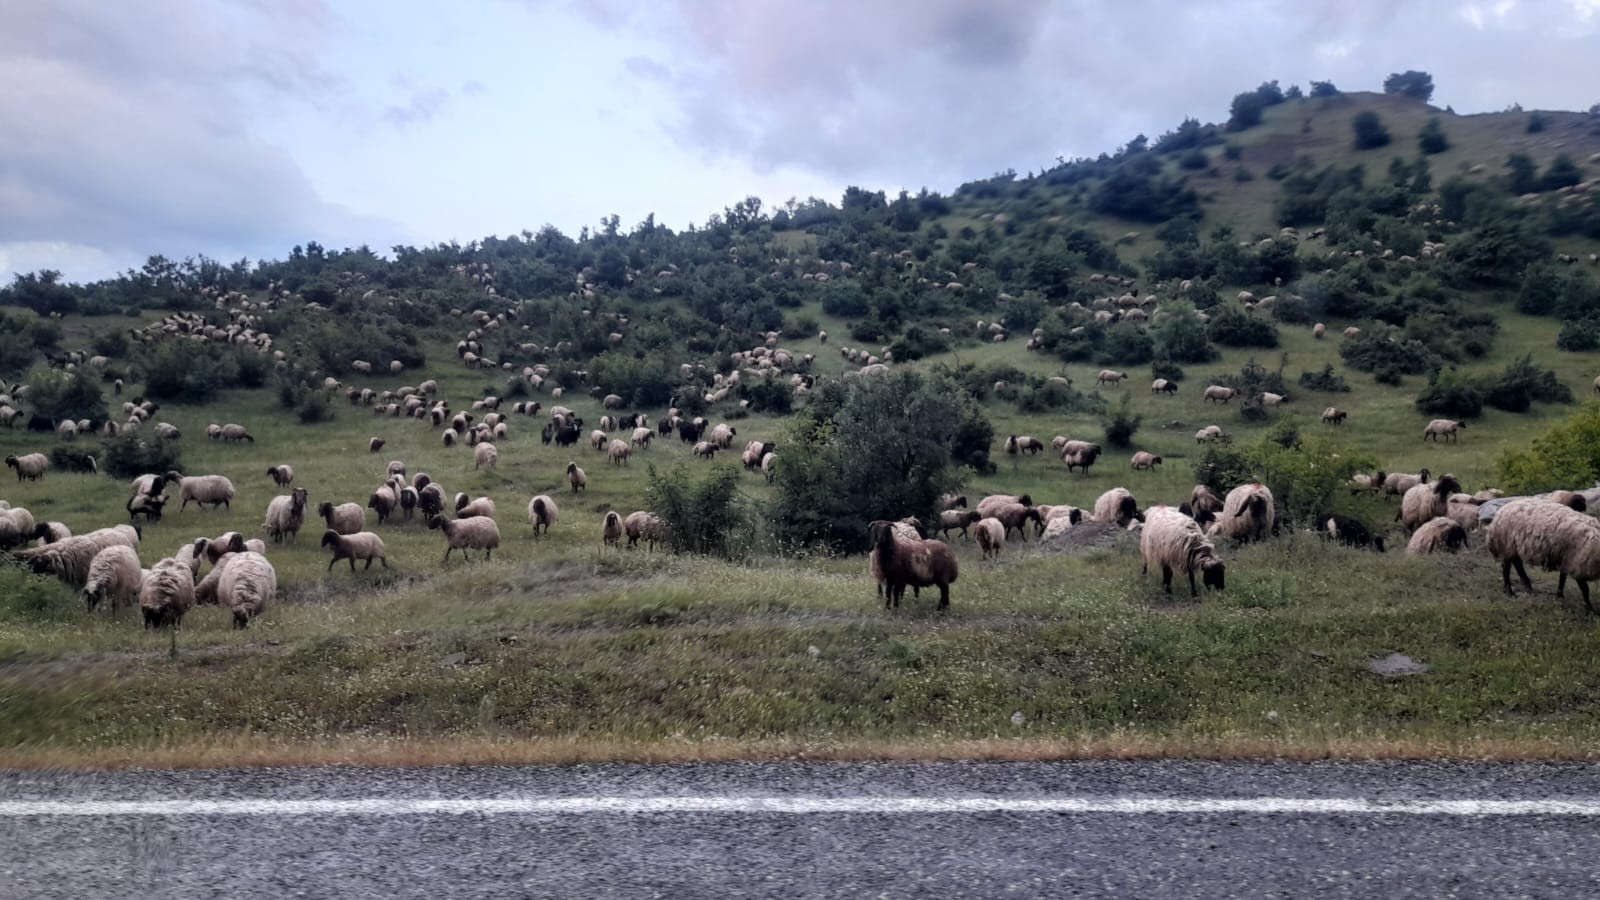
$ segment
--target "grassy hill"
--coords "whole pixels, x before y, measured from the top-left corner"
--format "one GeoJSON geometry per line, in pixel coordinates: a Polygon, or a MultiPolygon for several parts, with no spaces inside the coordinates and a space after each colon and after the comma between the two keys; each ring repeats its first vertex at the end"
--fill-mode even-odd
{"type": "MultiPolygon", "coordinates": [[[[1454,472],[1469,491],[1505,485],[1498,462],[1576,407],[1540,401],[1520,413],[1487,405],[1453,444],[1424,443],[1418,399],[1432,373],[1356,369],[1340,334],[1351,325],[1397,346],[1413,340],[1435,368],[1483,389],[1524,356],[1582,399],[1600,372],[1600,352],[1557,350],[1558,335],[1600,317],[1589,254],[1599,251],[1600,133],[1588,114],[1509,112],[1459,117],[1398,96],[1352,94],[1278,102],[1248,129],[1198,125],[1192,147],[1163,152],[1162,142],[1025,176],[1001,175],[942,194],[891,198],[853,189],[838,204],[728,209],[693,231],[615,227],[573,240],[552,231],[376,255],[308,246],[254,268],[155,259],[141,272],[92,286],[22,278],[6,292],[0,362],[7,378],[36,385],[51,366],[96,374],[113,422],[124,400],[161,393],[156,419],[178,427],[183,472],[227,474],[238,490],[229,510],[177,509],[145,529],[139,557],[147,566],[198,536],[260,532],[275,463],[291,463],[312,501],[365,502],[394,459],[458,492],[494,498],[503,541],[493,560],[443,564],[444,539],[417,520],[379,524],[391,568],[330,572],[315,518],[293,543],[269,548],[281,596],[242,633],[216,608],[189,613],[173,659],[131,610],[88,614],[69,588],[8,565],[0,575],[0,762],[21,765],[715,758],[748,756],[1409,755],[1591,756],[1596,732],[1595,626],[1570,597],[1504,598],[1479,534],[1463,556],[1415,558],[1325,546],[1307,514],[1262,545],[1226,548],[1229,590],[1193,603],[1140,576],[1136,537],[1054,551],[1015,541],[991,562],[966,539],[951,538],[963,568],[947,615],[924,600],[883,612],[861,556],[823,545],[774,547],[770,528],[782,487],[743,473],[738,488],[750,515],[730,559],[601,546],[602,515],[647,508],[652,475],[681,467],[694,480],[729,465],[747,440],[793,441],[795,417],[747,384],[708,404],[731,360],[778,329],[810,385],[794,409],[862,367],[839,348],[900,349],[890,367],[951,374],[992,427],[991,466],[964,470],[965,494],[1028,493],[1037,501],[1091,507],[1100,492],[1124,485],[1145,505],[1186,498],[1205,454],[1193,433],[1216,423],[1246,452],[1293,427],[1308,449],[1394,471],[1454,472]],[[586,424],[572,449],[541,442],[546,416],[511,416],[495,469],[474,469],[470,448],[443,446],[438,427],[347,402],[346,390],[389,391],[432,378],[455,411],[486,396],[570,407],[586,424]],[[669,436],[614,467],[586,441],[608,392],[657,421],[672,402],[738,428],[733,450],[708,463],[669,436]],[[1111,449],[1086,476],[1049,454],[1009,459],[1000,448],[1009,433],[1102,440],[1102,413],[1125,397],[1142,422],[1128,449],[1111,449]],[[1201,389],[1254,363],[1284,376],[1291,401],[1275,410],[1203,402],[1201,389]],[[1218,329],[1241,290],[1281,299],[1244,314],[1273,332],[1276,346],[1229,346],[1218,329]],[[1160,318],[1206,312],[1210,359],[1176,362],[1160,318]],[[1537,178],[1567,156],[1581,182],[1516,194],[1506,161],[1525,154],[1537,178]],[[1292,185],[1312,185],[1322,215],[1282,238],[1284,201],[1292,185]],[[177,313],[236,330],[235,342],[158,334],[177,313]],[[1095,322],[1096,303],[1137,290],[1150,321],[1095,322]],[[1391,681],[1368,672],[1366,662],[1394,651],[1428,663],[1427,674],[1391,681]],[[1419,178],[1417,133],[1436,116],[1451,142],[1419,178]],[[538,492],[556,498],[561,516],[547,537],[534,537],[524,510],[538,492]],[[1384,148],[1354,150],[1352,121],[1370,111],[1392,135],[1384,148]],[[1298,376],[1331,366],[1349,392],[1303,389],[1298,376]],[[326,421],[301,421],[326,377],[337,378],[326,421]],[[1177,395],[1152,394],[1153,363],[1183,370],[1177,395]],[[208,441],[207,424],[245,423],[254,443],[208,441]],[[1421,240],[1447,249],[1407,264],[1382,251],[1421,240]],[[471,338],[501,368],[467,368],[456,345],[471,338]],[[362,375],[349,364],[407,356],[401,374],[362,375]],[[1129,471],[1133,448],[1163,456],[1156,472],[1129,471]],[[567,490],[568,460],[588,469],[588,491],[567,490]],[[1121,387],[1094,386],[1104,367],[1129,372],[1121,387]],[[1350,411],[1345,426],[1320,423],[1328,405],[1350,411]],[[552,372],[537,390],[520,373],[538,364],[552,372]],[[1005,320],[999,343],[975,324],[1005,320]]],[[[125,479],[52,470],[42,481],[5,482],[0,498],[80,533],[125,520],[125,479]]],[[[1314,510],[1359,515],[1403,547],[1394,503],[1334,490],[1314,510]]],[[[19,425],[0,431],[0,453],[100,450],[98,437],[65,442],[19,425]]],[[[1594,472],[1572,470],[1563,483],[1581,488],[1594,472]]]]}

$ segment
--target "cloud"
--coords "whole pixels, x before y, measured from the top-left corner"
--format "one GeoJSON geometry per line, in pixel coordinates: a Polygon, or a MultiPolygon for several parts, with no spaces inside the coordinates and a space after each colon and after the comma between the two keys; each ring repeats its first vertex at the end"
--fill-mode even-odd
{"type": "MultiPolygon", "coordinates": [[[[254,117],[290,106],[325,104],[340,91],[341,81],[321,65],[316,52],[337,21],[318,0],[240,0],[212,5],[160,0],[138,4],[109,4],[80,0],[36,4],[25,0],[0,0],[0,82],[14,87],[0,94],[0,201],[0,249],[12,271],[35,258],[93,261],[140,259],[147,254],[280,255],[289,243],[315,238],[337,246],[376,225],[322,201],[289,151],[259,138],[254,117]]],[[[92,274],[110,273],[90,262],[92,274]]]]}
{"type": "Polygon", "coordinates": [[[384,118],[396,127],[404,127],[414,123],[429,121],[442,111],[450,97],[450,93],[444,89],[437,88],[413,92],[405,106],[389,106],[384,113],[384,118]]]}

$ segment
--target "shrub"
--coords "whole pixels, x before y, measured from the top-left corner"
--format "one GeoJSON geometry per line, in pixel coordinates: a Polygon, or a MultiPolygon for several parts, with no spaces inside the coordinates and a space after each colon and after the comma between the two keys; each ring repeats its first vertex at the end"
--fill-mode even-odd
{"type": "Polygon", "coordinates": [[[1151,328],[1161,355],[1174,363],[1204,363],[1216,358],[1218,352],[1210,341],[1210,333],[1206,323],[1201,320],[1192,306],[1187,303],[1171,303],[1164,308],[1162,319],[1151,328]]]}
{"type": "Polygon", "coordinates": [[[308,390],[303,392],[296,406],[295,412],[298,419],[302,424],[314,424],[332,420],[334,416],[334,411],[325,394],[319,390],[308,390]]]}
{"type": "Polygon", "coordinates": [[[1352,128],[1355,134],[1354,145],[1357,150],[1375,149],[1390,144],[1391,136],[1377,114],[1369,110],[1357,114],[1352,121],[1352,128]]]}
{"type": "Polygon", "coordinates": [[[1451,369],[1437,373],[1415,400],[1416,409],[1423,414],[1460,419],[1474,418],[1481,415],[1484,402],[1483,392],[1474,380],[1451,369]]]}
{"type": "Polygon", "coordinates": [[[96,460],[88,451],[80,447],[68,446],[57,446],[50,451],[49,458],[52,469],[65,472],[92,473],[98,471],[96,460]]]}
{"type": "Polygon", "coordinates": [[[742,380],[736,392],[739,398],[748,402],[750,410],[778,415],[787,415],[793,410],[794,389],[786,379],[781,378],[742,380]]]}
{"type": "Polygon", "coordinates": [[[1530,354],[1510,363],[1499,377],[1486,382],[1483,391],[1485,404],[1510,412],[1525,412],[1536,402],[1572,403],[1574,398],[1570,388],[1559,380],[1554,372],[1535,363],[1530,354]]]}
{"type": "Polygon", "coordinates": [[[1396,376],[1404,374],[1423,374],[1438,368],[1441,363],[1439,357],[1419,341],[1395,339],[1377,329],[1371,329],[1354,338],[1347,338],[1341,343],[1340,354],[1348,366],[1359,370],[1396,376]]]}
{"type": "Polygon", "coordinates": [[[1383,81],[1383,90],[1385,94],[1408,97],[1425,103],[1430,100],[1434,89],[1433,79],[1429,73],[1417,70],[1409,70],[1399,73],[1392,73],[1383,81]]]}
{"type": "Polygon", "coordinates": [[[1100,419],[1105,435],[1105,439],[1108,446],[1119,448],[1131,447],[1132,439],[1142,423],[1143,419],[1142,415],[1133,412],[1130,395],[1125,392],[1119,402],[1100,419]]]}
{"type": "Polygon", "coordinates": [[[1120,324],[1106,330],[1099,357],[1102,363],[1132,366],[1147,363],[1155,356],[1155,345],[1148,331],[1144,328],[1129,324],[1120,324]]]}
{"type": "Polygon", "coordinates": [[[85,419],[97,424],[107,420],[107,412],[100,386],[94,379],[81,370],[39,369],[29,376],[29,401],[33,407],[34,415],[55,422],[70,419],[75,421],[85,419]]]}
{"type": "Polygon", "coordinates": [[[1418,140],[1419,148],[1424,155],[1431,155],[1447,151],[1451,146],[1438,118],[1434,117],[1429,119],[1419,133],[1418,140]]]}
{"type": "Polygon", "coordinates": [[[1529,449],[1508,451],[1498,459],[1497,468],[1500,482],[1506,490],[1516,493],[1530,493],[1590,484],[1600,481],[1600,402],[1590,401],[1534,438],[1529,449]]]}
{"type": "Polygon", "coordinates": [[[237,378],[236,356],[232,354],[218,354],[214,348],[189,342],[161,344],[147,351],[140,360],[144,373],[146,395],[157,400],[202,405],[213,399],[221,389],[232,385],[237,378]]]}
{"type": "Polygon", "coordinates": [[[1297,380],[1301,387],[1317,391],[1335,393],[1344,393],[1349,392],[1350,388],[1344,378],[1335,372],[1332,364],[1328,362],[1320,372],[1302,372],[1297,380]]]}
{"type": "Polygon", "coordinates": [[[1600,349],[1600,321],[1595,318],[1585,318],[1565,322],[1558,335],[1556,344],[1559,349],[1571,352],[1586,352],[1600,349]]]}
{"type": "Polygon", "coordinates": [[[667,527],[666,543],[675,551],[728,558],[745,556],[752,548],[750,504],[739,490],[740,471],[730,465],[718,465],[697,482],[680,463],[670,473],[660,474],[653,465],[649,466],[645,505],[656,514],[667,527]]]}
{"type": "Polygon", "coordinates": [[[1196,480],[1221,494],[1240,484],[1258,482],[1266,485],[1272,492],[1279,519],[1285,523],[1308,524],[1331,510],[1334,500],[1353,474],[1375,468],[1376,464],[1371,457],[1320,437],[1301,438],[1289,428],[1281,427],[1254,447],[1210,446],[1195,466],[1196,480]]]}
{"type": "MultiPolygon", "coordinates": [[[[889,345],[896,361],[905,362],[917,360],[933,354],[944,352],[949,349],[949,338],[936,329],[917,324],[908,327],[903,335],[889,345]]],[[[1031,327],[1031,323],[1027,326],[1015,326],[1019,328],[1031,327]]]]}
{"type": "Polygon", "coordinates": [[[1170,359],[1159,359],[1152,362],[1151,367],[1152,379],[1165,379],[1171,382],[1181,382],[1184,378],[1184,370],[1175,362],[1170,359]]]}
{"type": "Polygon", "coordinates": [[[1210,339],[1220,345],[1238,348],[1276,348],[1280,339],[1276,326],[1270,319],[1250,314],[1236,306],[1229,304],[1212,311],[1208,329],[1210,339]]]}
{"type": "Polygon", "coordinates": [[[112,477],[122,479],[131,479],[143,474],[183,470],[181,448],[177,440],[172,441],[135,432],[127,432],[102,442],[99,463],[100,471],[112,477]]]}

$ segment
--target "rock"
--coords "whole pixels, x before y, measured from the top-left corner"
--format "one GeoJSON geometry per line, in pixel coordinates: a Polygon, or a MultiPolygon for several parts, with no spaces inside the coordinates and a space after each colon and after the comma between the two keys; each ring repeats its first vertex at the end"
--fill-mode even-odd
{"type": "Polygon", "coordinates": [[[438,664],[440,668],[450,668],[460,666],[466,662],[466,654],[463,652],[457,652],[447,655],[440,659],[438,664]]]}
{"type": "Polygon", "coordinates": [[[1027,719],[1021,711],[1015,711],[1010,718],[1012,724],[1017,727],[1021,727],[1027,719]]]}
{"type": "Polygon", "coordinates": [[[1383,658],[1370,660],[1368,664],[1368,670],[1385,678],[1401,677],[1426,673],[1432,667],[1399,653],[1392,653],[1383,658]]]}

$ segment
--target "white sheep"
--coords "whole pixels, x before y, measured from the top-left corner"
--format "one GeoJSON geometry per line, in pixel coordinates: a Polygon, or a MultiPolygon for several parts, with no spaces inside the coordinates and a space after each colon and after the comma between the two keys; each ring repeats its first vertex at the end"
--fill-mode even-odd
{"type": "Polygon", "coordinates": [[[636,427],[631,434],[631,443],[636,447],[643,449],[647,449],[653,437],[654,433],[649,427],[636,427]]]}
{"type": "Polygon", "coordinates": [[[608,449],[608,456],[611,462],[615,465],[626,465],[631,454],[631,448],[628,443],[619,439],[615,439],[610,442],[608,449]]]}
{"type": "Polygon", "coordinates": [[[603,544],[615,547],[624,535],[625,531],[620,515],[615,511],[608,511],[603,519],[602,530],[603,544]]]}
{"type": "Polygon", "coordinates": [[[1225,585],[1225,564],[1216,556],[1215,547],[1205,536],[1198,522],[1176,509],[1165,505],[1146,509],[1144,525],[1140,533],[1140,548],[1144,566],[1142,573],[1147,575],[1153,563],[1162,569],[1164,593],[1170,594],[1173,573],[1178,571],[1188,577],[1192,597],[1199,597],[1194,575],[1196,570],[1201,571],[1202,581],[1207,588],[1222,591],[1225,585]]]}
{"type": "Polygon", "coordinates": [[[1419,484],[1427,484],[1431,474],[1428,469],[1424,468],[1417,474],[1403,473],[1389,473],[1381,479],[1382,488],[1386,498],[1390,496],[1402,496],[1411,488],[1419,484]]]}
{"type": "Polygon", "coordinates": [[[1531,593],[1533,588],[1523,564],[1527,563],[1559,572],[1558,595],[1562,597],[1568,576],[1577,581],[1587,611],[1595,613],[1589,597],[1588,582],[1600,577],[1600,520],[1560,504],[1544,500],[1526,498],[1511,501],[1500,508],[1489,528],[1488,550],[1501,563],[1504,589],[1508,596],[1513,594],[1509,571],[1514,566],[1526,590],[1531,593]]]}
{"type": "Polygon", "coordinates": [[[204,475],[202,476],[183,476],[179,483],[181,500],[180,511],[186,508],[188,502],[193,501],[202,508],[209,503],[214,510],[218,505],[231,509],[231,501],[234,496],[234,487],[230,480],[221,475],[204,475]]]}
{"type": "Polygon", "coordinates": [[[157,561],[143,578],[138,598],[143,615],[145,628],[169,628],[175,631],[180,627],[183,616],[195,605],[196,587],[192,573],[185,562],[169,557],[157,561]]]}
{"type": "Polygon", "coordinates": [[[656,543],[665,539],[666,531],[665,523],[653,513],[645,511],[635,511],[626,517],[623,524],[630,548],[634,548],[641,539],[645,540],[653,551],[656,543]]]}
{"type": "Polygon", "coordinates": [[[559,509],[553,499],[546,495],[541,494],[533,497],[530,501],[528,507],[528,518],[536,536],[542,531],[547,534],[550,528],[556,521],[559,509]]]}
{"type": "Polygon", "coordinates": [[[109,601],[112,611],[137,603],[143,579],[143,573],[136,550],[131,547],[119,544],[104,548],[92,558],[83,591],[87,609],[92,612],[103,601],[109,601]]]}
{"type": "Polygon", "coordinates": [[[288,485],[293,482],[295,475],[293,468],[287,464],[280,464],[268,468],[267,473],[272,479],[275,485],[279,487],[283,487],[288,485]]]}
{"type": "Polygon", "coordinates": [[[1195,433],[1195,439],[1197,444],[1203,443],[1220,442],[1227,436],[1221,427],[1214,424],[1203,427],[1195,433]]]}
{"type": "Polygon", "coordinates": [[[30,511],[21,507],[0,509],[0,551],[23,545],[34,536],[37,526],[34,518],[30,511]]]}
{"type": "Polygon", "coordinates": [[[37,547],[58,542],[72,536],[70,528],[63,523],[54,521],[39,522],[31,534],[37,541],[37,547]]]}
{"type": "Polygon", "coordinates": [[[1274,501],[1270,489],[1259,483],[1239,485],[1229,492],[1224,501],[1223,509],[1211,527],[1209,533],[1244,542],[1262,539],[1273,532],[1276,522],[1274,501]]]}
{"type": "Polygon", "coordinates": [[[132,525],[117,525],[18,552],[17,557],[35,573],[53,575],[74,589],[81,589],[87,580],[90,566],[95,555],[107,547],[117,545],[138,547],[139,533],[132,525]]]}
{"type": "Polygon", "coordinates": [[[1313,337],[1317,340],[1321,340],[1324,338],[1326,331],[1326,324],[1319,322],[1314,324],[1313,329],[1313,337]]]}
{"type": "Polygon", "coordinates": [[[269,503],[264,520],[263,527],[275,543],[282,543],[285,539],[294,540],[303,524],[308,500],[308,491],[304,488],[296,488],[288,495],[275,496],[269,503]]]}
{"type": "Polygon", "coordinates": [[[1138,451],[1131,457],[1131,469],[1138,470],[1153,471],[1155,467],[1161,465],[1162,461],[1161,456],[1144,451],[1138,451]]]}
{"type": "Polygon", "coordinates": [[[1026,507],[1031,507],[1033,503],[1031,496],[1027,494],[1019,495],[989,495],[983,498],[974,508],[982,518],[990,518],[995,516],[998,511],[1011,504],[1020,504],[1026,507]]]}
{"type": "Polygon", "coordinates": [[[1115,487],[1105,492],[1097,498],[1093,508],[1093,517],[1096,521],[1115,524],[1119,527],[1125,527],[1140,516],[1135,499],[1127,489],[1122,487],[1115,487]]]}
{"type": "Polygon", "coordinates": [[[254,439],[244,426],[232,423],[221,426],[219,438],[225,442],[247,441],[253,443],[254,439]]]}
{"type": "Polygon", "coordinates": [[[1419,556],[1442,552],[1453,552],[1468,545],[1467,530],[1459,523],[1447,517],[1437,517],[1427,521],[1415,530],[1407,544],[1406,553],[1410,556],[1419,556]]]}
{"type": "Polygon", "coordinates": [[[245,629],[251,619],[260,615],[267,603],[275,597],[277,585],[275,569],[265,556],[258,552],[230,553],[222,564],[215,601],[232,612],[234,629],[245,629]]]}
{"type": "Polygon", "coordinates": [[[329,501],[323,501],[318,508],[318,515],[323,518],[328,528],[343,534],[352,534],[364,530],[365,509],[357,503],[349,502],[336,505],[329,501]]]}
{"type": "Polygon", "coordinates": [[[475,470],[486,465],[492,469],[496,467],[498,458],[497,448],[491,443],[484,442],[476,445],[474,449],[475,470]]]}
{"type": "Polygon", "coordinates": [[[1118,385],[1127,377],[1125,372],[1120,372],[1107,369],[1103,369],[1098,373],[1096,381],[1097,385],[1110,385],[1114,386],[1118,385]]]}
{"type": "Polygon", "coordinates": [[[452,551],[461,550],[464,559],[470,559],[467,550],[480,549],[484,551],[486,560],[492,559],[492,551],[500,546],[500,535],[496,521],[486,516],[476,516],[460,519],[449,519],[442,516],[435,516],[429,520],[429,528],[443,531],[447,540],[447,549],[443,561],[447,563],[452,551]]]}
{"type": "Polygon", "coordinates": [[[454,501],[455,518],[462,519],[477,517],[486,517],[493,518],[495,514],[495,505],[493,500],[487,496],[475,498],[471,498],[464,491],[456,495],[454,501]]]}
{"type": "Polygon", "coordinates": [[[1203,394],[1204,399],[1217,403],[1228,403],[1238,393],[1237,389],[1219,385],[1210,385],[1204,389],[1203,394]]]}
{"type": "Polygon", "coordinates": [[[1441,419],[1434,419],[1428,423],[1424,430],[1423,435],[1425,441],[1430,439],[1437,442],[1441,436],[1452,442],[1456,441],[1458,430],[1466,428],[1466,423],[1461,421],[1441,419]]]}
{"type": "Polygon", "coordinates": [[[1395,521],[1401,522],[1407,529],[1414,530],[1433,518],[1444,517],[1448,511],[1448,501],[1451,495],[1460,492],[1461,486],[1454,476],[1445,474],[1431,484],[1420,483],[1408,489],[1402,497],[1401,506],[1395,517],[1395,521]]]}
{"type": "Polygon", "coordinates": [[[332,548],[332,556],[327,571],[331,571],[332,567],[340,560],[348,560],[351,572],[355,571],[354,563],[358,558],[365,561],[365,569],[369,570],[374,557],[387,569],[385,547],[381,537],[371,532],[360,532],[344,535],[330,529],[324,532],[321,543],[323,548],[332,548]]]}
{"type": "Polygon", "coordinates": [[[1000,549],[1006,541],[1007,530],[1004,524],[997,519],[989,518],[980,520],[973,525],[973,531],[984,558],[993,558],[998,556],[1000,549]]]}
{"type": "Polygon", "coordinates": [[[586,472],[574,462],[569,462],[566,472],[571,490],[573,493],[586,490],[587,482],[586,472]]]}
{"type": "Polygon", "coordinates": [[[41,479],[49,464],[48,457],[40,453],[32,453],[21,456],[9,455],[5,458],[5,464],[17,472],[18,481],[27,480],[36,480],[41,479]]]}
{"type": "Polygon", "coordinates": [[[1331,406],[1325,408],[1322,413],[1321,420],[1324,424],[1341,425],[1347,419],[1348,411],[1335,407],[1331,406]]]}

